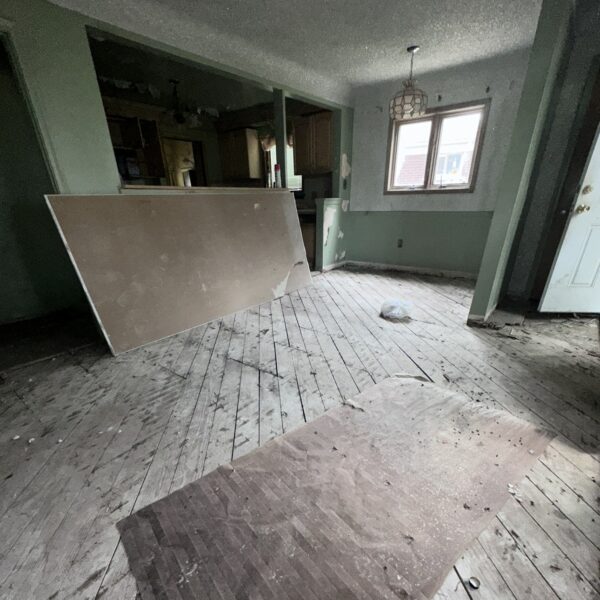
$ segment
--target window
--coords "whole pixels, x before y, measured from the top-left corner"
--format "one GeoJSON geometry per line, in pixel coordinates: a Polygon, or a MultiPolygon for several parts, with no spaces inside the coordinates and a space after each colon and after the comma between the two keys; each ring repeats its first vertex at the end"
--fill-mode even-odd
{"type": "Polygon", "coordinates": [[[478,161],[482,143],[489,101],[436,110],[421,118],[391,123],[386,186],[386,193],[446,192],[451,191],[473,191],[475,182],[478,161]]]}
{"type": "MultiPolygon", "coordinates": [[[[302,175],[298,175],[294,173],[294,149],[292,146],[286,145],[286,160],[287,166],[292,172],[287,174],[287,188],[291,190],[302,190],[302,175]]],[[[277,162],[276,146],[274,145],[269,149],[270,155],[270,180],[272,183],[275,179],[274,167],[277,162]]]]}

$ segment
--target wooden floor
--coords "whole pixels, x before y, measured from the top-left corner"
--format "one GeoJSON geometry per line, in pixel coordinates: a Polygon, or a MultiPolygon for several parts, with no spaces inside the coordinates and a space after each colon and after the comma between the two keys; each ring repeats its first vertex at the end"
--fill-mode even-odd
{"type": "Polygon", "coordinates": [[[0,534],[0,599],[105,598],[131,600],[137,595],[114,524],[124,516],[331,407],[395,373],[424,374],[437,383],[556,431],[557,437],[488,528],[457,562],[436,599],[599,599],[600,497],[599,481],[600,359],[597,322],[591,319],[526,321],[525,326],[497,331],[467,328],[465,323],[473,285],[467,282],[406,275],[336,271],[315,277],[315,286],[113,359],[99,343],[5,371],[0,382],[1,509],[0,534]],[[412,301],[412,321],[392,324],[377,316],[382,300],[397,297],[412,301]],[[465,582],[474,575],[482,584],[476,592],[465,582]]]}

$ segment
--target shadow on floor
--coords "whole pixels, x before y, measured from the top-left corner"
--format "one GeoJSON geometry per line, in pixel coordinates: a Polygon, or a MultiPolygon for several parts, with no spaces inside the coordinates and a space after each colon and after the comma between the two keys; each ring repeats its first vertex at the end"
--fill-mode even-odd
{"type": "Polygon", "coordinates": [[[101,342],[101,336],[92,315],[76,311],[63,311],[51,315],[31,320],[8,324],[0,326],[0,371],[6,370],[16,366],[28,364],[42,360],[91,344],[101,342]]]}

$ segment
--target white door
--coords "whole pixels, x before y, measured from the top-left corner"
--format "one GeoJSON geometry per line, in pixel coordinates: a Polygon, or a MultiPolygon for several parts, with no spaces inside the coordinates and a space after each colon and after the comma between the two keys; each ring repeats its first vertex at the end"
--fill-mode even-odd
{"type": "Polygon", "coordinates": [[[600,313],[600,126],[596,137],[572,211],[539,306],[540,312],[600,313]]]}

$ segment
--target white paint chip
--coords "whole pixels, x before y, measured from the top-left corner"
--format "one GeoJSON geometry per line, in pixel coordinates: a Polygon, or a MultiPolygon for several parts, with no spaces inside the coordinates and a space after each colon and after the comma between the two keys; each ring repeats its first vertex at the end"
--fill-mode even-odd
{"type": "Polygon", "coordinates": [[[343,239],[344,235],[344,233],[340,228],[340,231],[338,233],[338,239],[343,239]]]}
{"type": "Polygon", "coordinates": [[[290,275],[290,271],[286,276],[276,287],[272,289],[273,299],[278,298],[284,296],[286,292],[288,280],[290,275]]]}
{"type": "Polygon", "coordinates": [[[346,212],[348,211],[349,205],[349,200],[345,199],[346,200],[342,200],[341,206],[343,211],[346,212]]]}
{"type": "Polygon", "coordinates": [[[323,228],[325,233],[324,242],[324,246],[328,245],[330,229],[333,225],[336,213],[336,208],[331,206],[326,206],[325,210],[323,222],[323,228]]]}
{"type": "Polygon", "coordinates": [[[346,179],[351,173],[352,168],[348,160],[347,154],[343,153],[342,155],[340,173],[342,177],[342,178],[346,179]]]}

